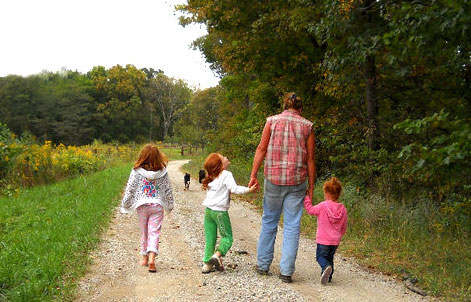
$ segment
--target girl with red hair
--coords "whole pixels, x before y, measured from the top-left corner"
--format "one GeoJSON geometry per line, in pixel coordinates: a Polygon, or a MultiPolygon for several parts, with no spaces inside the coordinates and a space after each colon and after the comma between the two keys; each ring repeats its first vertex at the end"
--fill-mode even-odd
{"type": "Polygon", "coordinates": [[[317,216],[317,226],[316,241],[317,245],[316,254],[316,259],[321,268],[321,284],[324,285],[331,281],[334,268],[334,255],[342,237],[345,233],[347,228],[347,212],[345,206],[338,201],[342,191],[341,183],[337,178],[333,177],[323,184],[324,201],[314,206],[308,194],[305,198],[304,205],[308,214],[317,216]]]}
{"type": "Polygon", "coordinates": [[[218,153],[211,153],[206,159],[204,165],[207,175],[203,181],[203,188],[208,191],[206,198],[202,204],[206,207],[204,219],[205,241],[205,251],[203,261],[202,273],[208,273],[214,270],[223,271],[222,257],[226,255],[231,246],[233,241],[231,224],[228,212],[230,204],[230,193],[239,194],[244,194],[249,192],[253,192],[257,189],[255,185],[249,188],[244,186],[238,186],[235,181],[232,173],[226,170],[230,163],[229,159],[218,153]],[[220,237],[220,242],[218,247],[216,247],[217,235],[218,230],[220,237]]]}
{"type": "Polygon", "coordinates": [[[122,198],[121,213],[127,213],[136,210],[139,220],[139,225],[141,233],[141,251],[142,259],[140,263],[143,266],[148,266],[149,272],[156,272],[155,262],[155,258],[159,250],[159,241],[162,223],[164,216],[164,209],[170,212],[173,208],[174,201],[170,182],[166,167],[168,160],[166,156],[153,144],[147,144],[141,151],[130,174],[123,199],[122,198]]]}

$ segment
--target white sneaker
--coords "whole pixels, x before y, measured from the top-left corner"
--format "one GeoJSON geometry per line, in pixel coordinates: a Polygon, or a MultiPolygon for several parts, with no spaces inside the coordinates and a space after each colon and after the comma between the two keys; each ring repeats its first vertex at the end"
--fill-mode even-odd
{"type": "Polygon", "coordinates": [[[209,263],[213,265],[214,265],[215,269],[219,271],[224,271],[224,267],[223,266],[221,257],[216,256],[218,255],[213,255],[210,260],[209,263]]]}
{"type": "Polygon", "coordinates": [[[209,272],[213,271],[214,267],[212,264],[208,263],[203,263],[202,272],[204,274],[211,273],[209,272]]]}
{"type": "Polygon", "coordinates": [[[323,273],[322,272],[321,279],[321,283],[322,285],[326,285],[332,272],[332,266],[327,266],[323,273]]]}

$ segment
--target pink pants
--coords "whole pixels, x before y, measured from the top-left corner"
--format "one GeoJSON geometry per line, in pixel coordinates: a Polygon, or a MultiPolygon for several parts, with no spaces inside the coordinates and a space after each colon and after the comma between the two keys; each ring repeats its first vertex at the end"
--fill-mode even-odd
{"type": "Polygon", "coordinates": [[[158,204],[145,204],[137,207],[137,212],[139,221],[139,225],[141,233],[141,237],[140,241],[141,245],[140,255],[147,255],[147,253],[152,252],[158,253],[159,241],[161,231],[161,227],[164,215],[164,210],[162,206],[158,204]]]}

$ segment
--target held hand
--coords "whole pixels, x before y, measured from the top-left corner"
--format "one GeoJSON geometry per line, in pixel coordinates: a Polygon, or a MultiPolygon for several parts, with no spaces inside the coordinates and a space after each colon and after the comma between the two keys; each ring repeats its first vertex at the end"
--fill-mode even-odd
{"type": "Polygon", "coordinates": [[[249,182],[248,187],[250,188],[255,185],[257,189],[259,186],[259,184],[257,178],[253,177],[251,177],[249,182]]]}
{"type": "Polygon", "coordinates": [[[306,194],[305,198],[304,199],[304,204],[312,205],[312,200],[309,196],[309,195],[306,194]]]}
{"type": "Polygon", "coordinates": [[[249,186],[249,192],[252,193],[256,191],[257,191],[258,187],[258,186],[254,184],[254,186],[253,184],[250,188],[249,186]]]}
{"type": "Polygon", "coordinates": [[[307,192],[306,190],[306,195],[309,196],[309,197],[312,201],[313,197],[313,188],[308,188],[307,192]]]}

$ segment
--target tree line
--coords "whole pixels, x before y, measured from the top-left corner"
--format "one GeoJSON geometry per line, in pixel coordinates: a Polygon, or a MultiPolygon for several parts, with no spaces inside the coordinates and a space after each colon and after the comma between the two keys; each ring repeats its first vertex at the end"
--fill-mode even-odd
{"type": "Polygon", "coordinates": [[[212,68],[221,78],[219,86],[193,92],[184,81],[167,77],[161,70],[138,69],[131,65],[106,68],[98,66],[85,74],[73,72],[44,73],[28,77],[10,76],[0,78],[0,121],[17,134],[28,133],[40,138],[68,144],[85,144],[97,138],[105,142],[118,141],[176,140],[186,143],[206,145],[231,157],[250,162],[259,140],[266,116],[280,112],[280,95],[293,90],[304,100],[304,116],[315,122],[318,177],[334,175],[350,179],[362,189],[368,188],[412,206],[423,201],[453,214],[454,225],[464,226],[471,233],[471,160],[471,39],[471,2],[463,0],[454,1],[322,0],[226,1],[190,0],[177,8],[182,14],[180,24],[200,23],[207,27],[208,34],[194,41],[193,46],[201,51],[212,68]]]}
{"type": "Polygon", "coordinates": [[[4,124],[14,133],[19,136],[34,136],[41,140],[70,145],[87,145],[96,139],[106,142],[115,142],[126,143],[132,141],[140,142],[157,140],[162,141],[165,137],[173,135],[174,126],[190,102],[192,90],[184,80],[167,77],[162,71],[149,68],[138,69],[132,65],[121,66],[117,65],[107,69],[102,66],[97,66],[85,74],[74,71],[46,72],[26,77],[11,75],[0,78],[0,122],[4,124]]]}
{"type": "Polygon", "coordinates": [[[333,174],[352,179],[362,188],[368,188],[412,206],[424,201],[453,214],[453,225],[464,226],[471,233],[471,160],[471,14],[471,2],[463,0],[453,1],[437,0],[423,1],[355,0],[227,1],[190,0],[176,8],[182,13],[180,21],[183,26],[193,23],[204,24],[209,33],[194,41],[193,46],[201,51],[213,70],[221,76],[220,86],[204,92],[216,99],[218,122],[214,131],[208,131],[207,136],[215,149],[234,157],[250,160],[257,145],[266,117],[280,111],[279,97],[285,92],[294,91],[304,99],[304,116],[315,122],[317,142],[316,160],[319,176],[325,177],[333,174]]]}

